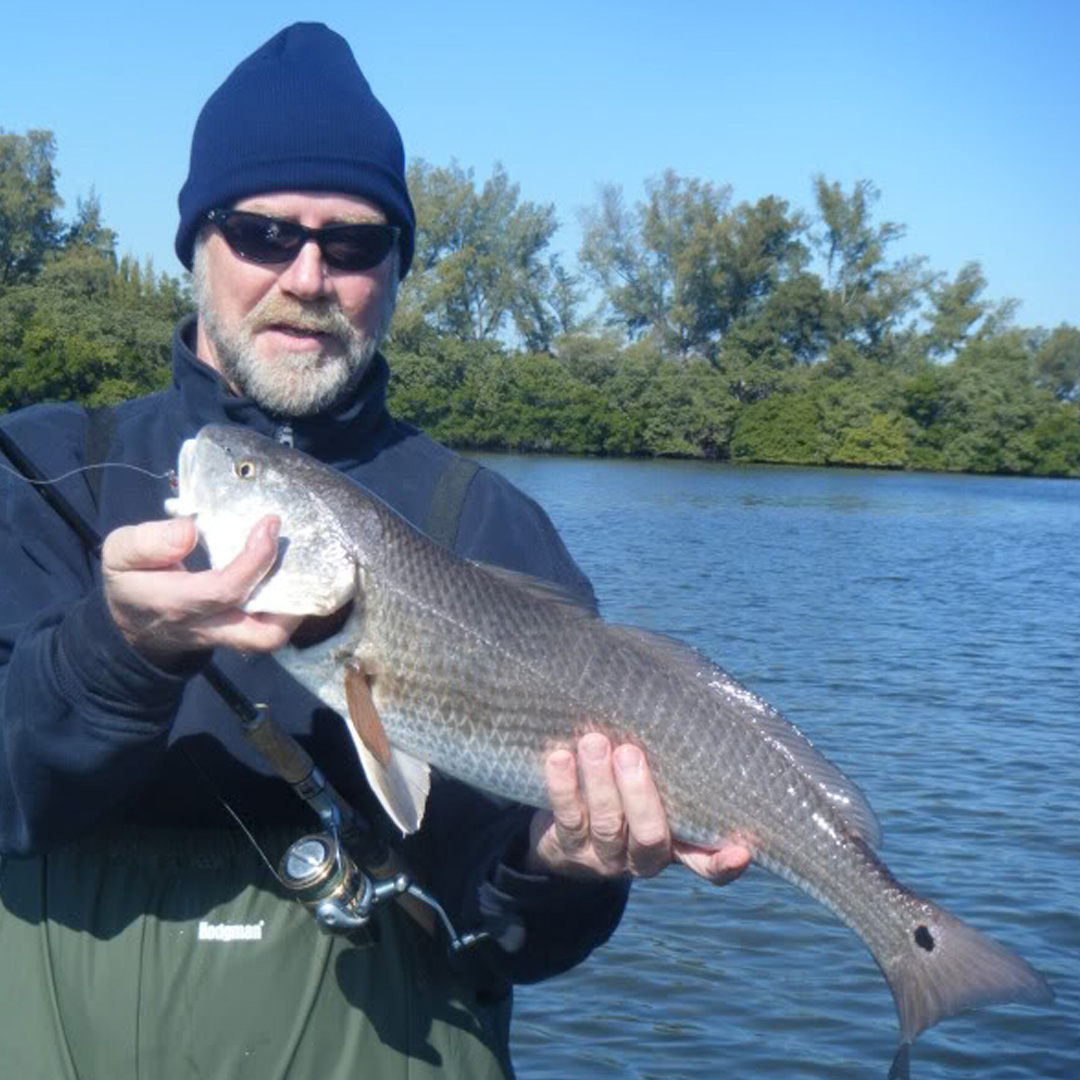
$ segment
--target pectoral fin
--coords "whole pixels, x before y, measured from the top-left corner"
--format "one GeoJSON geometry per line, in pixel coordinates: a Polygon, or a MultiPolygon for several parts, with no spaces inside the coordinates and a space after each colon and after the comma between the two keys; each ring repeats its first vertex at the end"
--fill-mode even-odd
{"type": "Polygon", "coordinates": [[[390,765],[391,753],[389,741],[371,697],[370,687],[366,673],[358,661],[352,660],[345,665],[345,688],[350,720],[355,734],[383,769],[390,765]]]}
{"type": "Polygon", "coordinates": [[[366,778],[386,812],[405,835],[414,832],[420,827],[430,787],[430,770],[428,764],[391,745],[372,698],[370,681],[362,666],[355,659],[347,664],[345,670],[345,691],[349,714],[349,730],[359,754],[366,778]]]}

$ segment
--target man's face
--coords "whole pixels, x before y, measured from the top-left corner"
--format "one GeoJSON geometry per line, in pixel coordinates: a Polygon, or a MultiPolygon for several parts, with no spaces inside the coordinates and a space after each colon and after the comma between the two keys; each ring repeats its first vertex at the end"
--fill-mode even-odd
{"type": "MultiPolygon", "coordinates": [[[[396,301],[398,258],[395,250],[376,269],[354,273],[328,267],[315,241],[307,243],[290,264],[264,265],[248,262],[232,252],[217,228],[210,227],[195,251],[194,282],[198,311],[197,356],[220,372],[235,391],[251,398],[269,412],[286,416],[312,415],[334,406],[356,387],[388,330],[396,301]]],[[[387,220],[375,204],[355,196],[315,193],[278,193],[248,197],[233,208],[290,220],[314,228],[337,224],[387,220]]]]}

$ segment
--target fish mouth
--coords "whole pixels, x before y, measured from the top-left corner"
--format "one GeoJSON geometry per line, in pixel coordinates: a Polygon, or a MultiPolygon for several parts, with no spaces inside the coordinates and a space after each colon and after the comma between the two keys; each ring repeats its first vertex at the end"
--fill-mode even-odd
{"type": "Polygon", "coordinates": [[[179,453],[177,471],[177,496],[166,499],[164,505],[165,511],[170,517],[194,516],[197,512],[195,507],[191,505],[193,483],[192,479],[197,439],[188,439],[183,442],[179,453]]]}

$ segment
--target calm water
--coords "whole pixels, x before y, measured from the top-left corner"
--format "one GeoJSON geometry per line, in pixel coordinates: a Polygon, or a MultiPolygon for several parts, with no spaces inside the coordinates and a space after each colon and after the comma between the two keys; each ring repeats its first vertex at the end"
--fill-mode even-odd
{"type": "MultiPolygon", "coordinates": [[[[1078,1078],[1080,1069],[1080,483],[668,463],[485,457],[546,507],[596,587],[606,617],[678,636],[698,647],[786,712],[869,795],[886,831],[883,855],[900,879],[1013,946],[1048,977],[1059,995],[1051,1007],[986,1009],[940,1024],[915,1044],[913,1078],[1078,1078]]],[[[716,890],[677,870],[636,887],[626,918],[611,943],[568,976],[519,992],[515,1033],[516,1060],[521,1080],[593,1080],[597,1078],[884,1078],[898,1037],[894,1009],[884,981],[858,939],[800,891],[754,868],[728,889],[716,890]]]]}

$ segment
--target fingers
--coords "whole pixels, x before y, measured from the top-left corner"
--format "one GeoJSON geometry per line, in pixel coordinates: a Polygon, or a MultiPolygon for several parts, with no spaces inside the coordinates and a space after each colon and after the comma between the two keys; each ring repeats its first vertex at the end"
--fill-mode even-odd
{"type": "Polygon", "coordinates": [[[678,861],[700,876],[717,885],[725,885],[736,879],[750,864],[753,855],[746,845],[735,842],[729,843],[717,850],[709,850],[675,842],[672,852],[678,861]]]}
{"type": "Polygon", "coordinates": [[[738,877],[751,861],[751,852],[745,845],[735,842],[726,843],[718,849],[705,849],[672,840],[665,810],[644,754],[636,745],[624,744],[615,750],[616,777],[628,828],[627,863],[630,872],[639,877],[655,876],[673,861],[677,860],[702,877],[718,885],[726,884],[738,877]]]}
{"type": "Polygon", "coordinates": [[[579,789],[577,761],[571,751],[559,749],[550,754],[544,765],[556,842],[568,854],[580,852],[586,847],[589,835],[589,820],[584,800],[579,789]]]}
{"type": "Polygon", "coordinates": [[[241,608],[276,561],[279,521],[276,517],[266,517],[256,524],[241,551],[228,565],[220,569],[185,575],[184,603],[189,615],[210,615],[241,608]]]}
{"type": "Polygon", "coordinates": [[[231,648],[247,653],[275,651],[287,644],[293,632],[302,620],[300,616],[282,616],[259,613],[252,615],[233,609],[219,615],[201,618],[196,625],[185,627],[183,631],[187,643],[183,651],[195,650],[207,650],[220,647],[231,648]]]}
{"type": "Polygon", "coordinates": [[[580,739],[576,756],[565,748],[552,752],[544,763],[552,819],[549,828],[540,830],[539,853],[548,868],[607,877],[628,873],[638,876],[653,876],[671,861],[670,838],[662,805],[641,751],[635,746],[623,746],[613,753],[610,741],[600,733],[588,733],[580,739]]]}
{"type": "MultiPolygon", "coordinates": [[[[137,570],[154,570],[174,567],[191,553],[197,541],[197,533],[193,518],[179,518],[166,521],[155,521],[115,529],[106,539],[102,549],[103,571],[114,574],[137,570]]],[[[280,520],[269,515],[255,525],[242,550],[226,568],[199,577],[214,581],[213,591],[221,596],[223,602],[242,603],[271,567],[276,559],[280,520]]]]}
{"type": "Polygon", "coordinates": [[[620,790],[616,782],[610,741],[598,732],[583,735],[579,742],[578,752],[587,816],[589,837],[594,851],[602,865],[620,871],[624,868],[626,849],[626,822],[620,790]]]}
{"type": "Polygon", "coordinates": [[[671,838],[665,811],[643,753],[636,745],[624,744],[616,749],[614,756],[615,776],[627,825],[627,866],[635,876],[647,877],[656,876],[671,860],[671,838]]]}
{"type": "Polygon", "coordinates": [[[538,812],[533,822],[533,833],[527,863],[531,869],[566,873],[576,876],[611,877],[626,873],[636,877],[651,877],[675,860],[716,885],[734,880],[750,863],[753,854],[745,844],[733,840],[711,850],[673,840],[663,804],[643,750],[632,744],[622,744],[613,750],[609,739],[600,733],[589,733],[580,738],[576,755],[563,748],[552,752],[544,763],[551,813],[538,812]]]}
{"type": "Polygon", "coordinates": [[[256,524],[248,538],[243,549],[228,565],[218,572],[218,582],[223,594],[233,599],[234,604],[238,606],[247,600],[251,593],[273,566],[277,556],[280,521],[277,517],[269,516],[262,519],[256,524]]]}
{"type": "Polygon", "coordinates": [[[277,556],[280,523],[276,517],[266,517],[256,524],[239,554],[223,569],[192,573],[183,568],[183,560],[198,540],[193,519],[152,522],[114,530],[103,545],[103,578],[107,603],[121,632],[135,648],[158,660],[189,651],[225,646],[247,651],[271,651],[284,645],[303,617],[243,613],[243,604],[273,566],[277,556]]]}
{"type": "Polygon", "coordinates": [[[193,518],[178,518],[168,521],[155,521],[116,529],[107,536],[102,549],[102,563],[104,572],[120,573],[132,570],[147,570],[171,567],[182,561],[194,548],[197,538],[193,518]]]}

